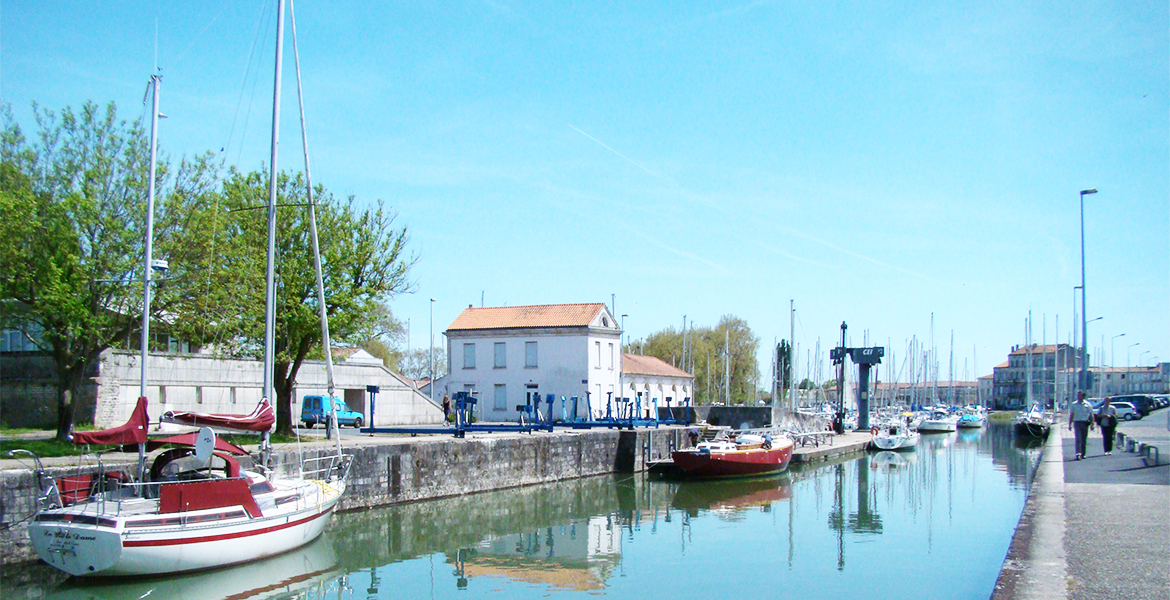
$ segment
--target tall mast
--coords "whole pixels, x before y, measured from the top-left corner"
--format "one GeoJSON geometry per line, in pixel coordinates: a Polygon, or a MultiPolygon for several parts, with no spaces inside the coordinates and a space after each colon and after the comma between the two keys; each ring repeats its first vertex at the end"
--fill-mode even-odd
{"type": "Polygon", "coordinates": [[[310,228],[313,252],[323,350],[326,368],[327,382],[327,394],[329,398],[329,412],[332,416],[329,425],[335,434],[339,451],[341,446],[340,434],[336,414],[336,406],[332,399],[335,394],[335,380],[322,271],[321,258],[309,155],[303,93],[299,62],[299,54],[295,22],[295,10],[292,0],[289,1],[290,22],[293,40],[298,102],[302,136],[302,144],[305,164],[306,190],[310,215],[310,228]]]}
{"type": "Polygon", "coordinates": [[[278,170],[277,165],[279,138],[281,82],[284,21],[284,0],[277,0],[277,19],[271,148],[269,166],[270,174],[268,208],[268,220],[266,280],[265,333],[263,387],[262,397],[274,402],[273,386],[276,288],[275,283],[275,253],[278,170]]]}
{"type": "Polygon", "coordinates": [[[159,111],[159,91],[162,77],[156,74],[151,76],[150,85],[152,100],[149,175],[145,228],[145,246],[143,272],[143,303],[140,368],[140,397],[147,397],[147,364],[150,330],[151,279],[152,269],[153,231],[157,146],[157,130],[159,111]]]}

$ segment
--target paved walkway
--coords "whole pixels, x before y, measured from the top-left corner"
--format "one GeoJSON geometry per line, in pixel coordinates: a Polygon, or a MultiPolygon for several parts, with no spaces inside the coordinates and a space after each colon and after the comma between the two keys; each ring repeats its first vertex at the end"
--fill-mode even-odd
{"type": "MultiPolygon", "coordinates": [[[[1170,466],[1166,459],[1170,450],[1162,450],[1161,464],[1155,465],[1137,455],[1115,448],[1112,455],[1104,456],[1099,429],[1090,434],[1085,460],[1073,461],[1072,437],[1065,424],[1050,436],[1027,503],[992,598],[1093,600],[1100,599],[1164,600],[1170,596],[1170,466]]],[[[1158,445],[1170,442],[1166,428],[1169,409],[1162,409],[1142,421],[1121,424],[1119,431],[1143,443],[1158,445]]]]}

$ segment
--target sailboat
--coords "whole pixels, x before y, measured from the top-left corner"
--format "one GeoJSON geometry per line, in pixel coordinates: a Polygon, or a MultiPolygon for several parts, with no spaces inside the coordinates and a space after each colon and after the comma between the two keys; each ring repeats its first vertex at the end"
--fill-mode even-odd
{"type": "MultiPolygon", "coordinates": [[[[136,479],[112,470],[49,481],[38,499],[40,506],[28,527],[31,545],[42,560],[71,575],[91,577],[175,574],[250,562],[299,548],[319,537],[345,489],[352,456],[342,454],[339,440],[336,452],[301,460],[297,474],[281,476],[268,469],[269,432],[274,420],[271,410],[275,303],[274,270],[276,157],[284,9],[284,0],[278,2],[276,64],[269,214],[264,393],[262,401],[250,415],[205,415],[194,413],[167,413],[167,420],[205,426],[198,432],[159,440],[147,440],[148,417],[145,379],[149,317],[151,216],[147,217],[142,393],[128,423],[105,431],[75,433],[74,443],[138,446],[140,459],[136,479]],[[246,470],[239,459],[248,452],[218,437],[213,428],[262,432],[260,465],[246,470]],[[154,457],[148,473],[145,468],[145,452],[169,447],[154,457]]],[[[152,165],[148,211],[152,212],[155,128],[152,124],[152,165]]],[[[313,237],[318,273],[319,296],[323,296],[315,224],[313,237]]],[[[154,78],[154,121],[157,125],[158,79],[154,78]]],[[[322,328],[329,343],[322,301],[322,328]]],[[[46,473],[34,455],[40,477],[46,473]]]]}
{"type": "Polygon", "coordinates": [[[1020,438],[1047,438],[1054,421],[1039,405],[1033,401],[1032,378],[1032,353],[1034,346],[1031,341],[1031,313],[1030,310],[1026,330],[1026,375],[1025,404],[1027,408],[1016,415],[1013,419],[1013,434],[1020,438]]]}

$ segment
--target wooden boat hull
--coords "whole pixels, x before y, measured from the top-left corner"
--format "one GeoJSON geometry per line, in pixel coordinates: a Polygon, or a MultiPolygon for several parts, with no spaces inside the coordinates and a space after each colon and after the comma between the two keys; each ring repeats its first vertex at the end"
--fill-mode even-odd
{"type": "Polygon", "coordinates": [[[769,449],[758,448],[747,450],[738,450],[722,452],[707,452],[691,449],[672,452],[672,458],[676,466],[685,477],[698,478],[721,478],[746,477],[780,473],[786,469],[791,459],[793,448],[791,440],[769,449]]]}

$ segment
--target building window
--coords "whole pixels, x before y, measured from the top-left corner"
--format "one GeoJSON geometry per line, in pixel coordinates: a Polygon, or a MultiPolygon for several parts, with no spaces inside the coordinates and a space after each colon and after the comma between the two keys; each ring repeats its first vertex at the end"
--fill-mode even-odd
{"type": "Polygon", "coordinates": [[[535,341],[527,341],[525,344],[525,368],[534,368],[538,367],[537,342],[535,341]]]}
{"type": "Polygon", "coordinates": [[[496,384],[494,387],[494,399],[493,410],[497,412],[507,411],[506,384],[496,384]]]}
{"type": "Polygon", "coordinates": [[[614,352],[614,345],[612,342],[608,344],[609,354],[609,370],[613,371],[614,367],[614,363],[615,359],[614,352]]]}
{"type": "Polygon", "coordinates": [[[494,368],[506,368],[506,342],[494,342],[494,368]]]}
{"type": "Polygon", "coordinates": [[[463,346],[463,369],[476,369],[475,352],[475,343],[465,343],[463,346]]]}
{"type": "Polygon", "coordinates": [[[595,367],[593,368],[600,369],[601,367],[601,346],[600,341],[595,341],[596,356],[595,367]]]}

